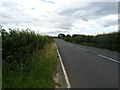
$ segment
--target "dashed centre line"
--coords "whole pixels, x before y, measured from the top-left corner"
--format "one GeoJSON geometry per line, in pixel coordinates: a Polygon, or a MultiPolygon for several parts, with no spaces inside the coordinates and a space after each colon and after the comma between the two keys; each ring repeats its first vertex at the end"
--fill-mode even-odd
{"type": "Polygon", "coordinates": [[[109,57],[104,56],[100,54],[97,55],[99,56],[112,61],[118,63],[120,63],[120,61],[113,59],[109,57]]]}
{"type": "MultiPolygon", "coordinates": [[[[100,54],[96,54],[100,57],[102,57],[111,61],[118,63],[120,63],[120,61],[116,60],[106,56],[100,54]]],[[[87,51],[87,50],[79,47],[75,47],[83,51],[87,51]]],[[[71,46],[73,45],[68,45],[71,46]]]]}
{"type": "Polygon", "coordinates": [[[78,47],[77,48],[84,51],[86,51],[88,50],[78,47]]]}

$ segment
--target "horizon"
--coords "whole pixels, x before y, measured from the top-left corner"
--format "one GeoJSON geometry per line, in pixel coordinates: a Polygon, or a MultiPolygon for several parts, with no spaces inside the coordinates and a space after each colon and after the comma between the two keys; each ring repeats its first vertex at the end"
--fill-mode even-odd
{"type": "MultiPolygon", "coordinates": [[[[28,28],[24,29],[15,28],[11,28],[5,29],[2,25],[2,29],[4,29],[9,33],[10,30],[9,29],[14,30],[18,31],[17,30],[21,31],[24,30],[22,31],[29,29],[27,30],[35,32],[35,34],[39,34],[40,35],[54,37],[58,37],[59,34],[64,34],[66,37],[66,35],[70,35],[72,37],[74,35],[83,35],[90,36],[94,36],[102,34],[107,34],[112,33],[119,32],[119,30],[110,32],[103,32],[92,35],[93,34],[89,35],[87,34],[75,33],[72,34],[66,33],[67,34],[63,33],[59,33],[55,35],[51,35],[43,34],[36,32],[35,31],[28,28]]],[[[0,26],[1,26],[1,25],[0,24],[0,26]]]]}

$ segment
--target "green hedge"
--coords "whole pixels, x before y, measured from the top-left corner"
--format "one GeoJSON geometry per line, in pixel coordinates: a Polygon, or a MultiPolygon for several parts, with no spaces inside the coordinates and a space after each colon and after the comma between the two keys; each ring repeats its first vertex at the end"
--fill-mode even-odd
{"type": "Polygon", "coordinates": [[[89,35],[81,35],[74,37],[64,37],[61,39],[65,39],[64,40],[79,44],[85,45],[98,47],[103,48],[110,49],[111,50],[120,51],[120,31],[116,32],[115,32],[103,34],[99,34],[95,36],[89,35]]]}
{"type": "Polygon", "coordinates": [[[2,58],[5,62],[10,63],[16,62],[16,61],[24,63],[27,57],[28,57],[34,53],[37,49],[42,49],[44,45],[53,41],[53,38],[48,36],[44,36],[37,34],[34,33],[36,32],[31,31],[27,29],[28,30],[21,30],[23,31],[17,30],[15,30],[9,29],[9,32],[8,32],[4,29],[1,27],[0,26],[0,30],[2,37],[2,58]]]}

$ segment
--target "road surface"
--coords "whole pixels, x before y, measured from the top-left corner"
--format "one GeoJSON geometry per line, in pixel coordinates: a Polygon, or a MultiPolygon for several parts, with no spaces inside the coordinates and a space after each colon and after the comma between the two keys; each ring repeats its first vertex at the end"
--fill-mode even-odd
{"type": "Polygon", "coordinates": [[[106,49],[101,49],[93,47],[86,46],[75,44],[69,42],[63,41],[65,40],[56,39],[56,43],[62,59],[64,65],[67,73],[70,84],[72,88],[118,88],[118,66],[120,63],[118,60],[118,53],[114,51],[104,50],[106,49]]]}

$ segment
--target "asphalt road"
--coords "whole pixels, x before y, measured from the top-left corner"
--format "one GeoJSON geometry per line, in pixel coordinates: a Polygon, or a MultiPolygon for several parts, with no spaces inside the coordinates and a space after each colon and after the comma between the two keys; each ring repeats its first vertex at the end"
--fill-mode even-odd
{"type": "Polygon", "coordinates": [[[118,60],[118,52],[102,49],[86,46],[75,44],[69,42],[63,41],[65,40],[56,39],[56,43],[59,51],[62,58],[62,60],[66,70],[70,83],[71,87],[74,88],[118,88],[118,66],[120,63],[118,60]]]}

